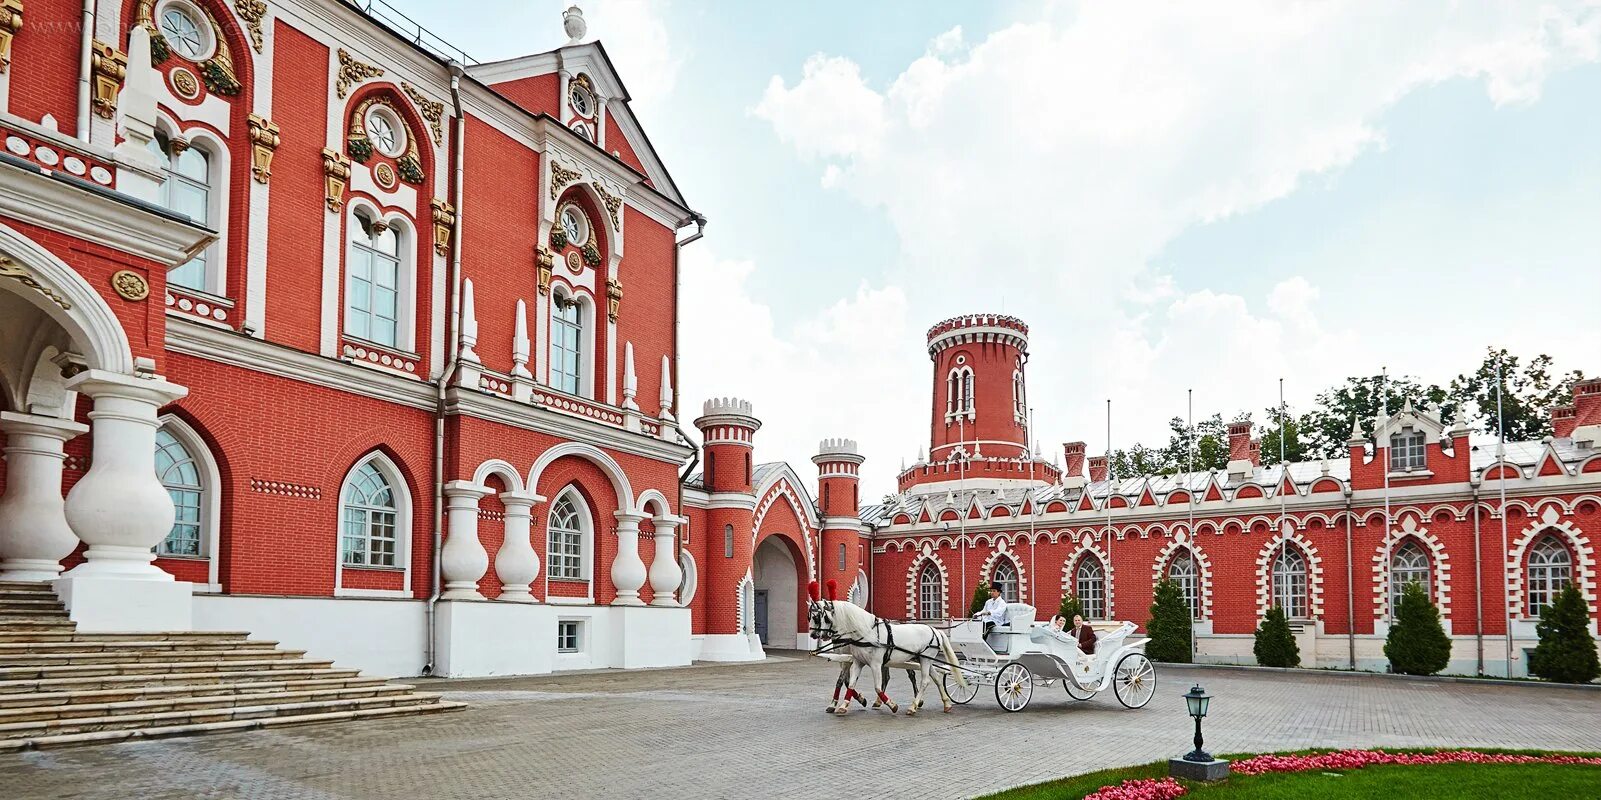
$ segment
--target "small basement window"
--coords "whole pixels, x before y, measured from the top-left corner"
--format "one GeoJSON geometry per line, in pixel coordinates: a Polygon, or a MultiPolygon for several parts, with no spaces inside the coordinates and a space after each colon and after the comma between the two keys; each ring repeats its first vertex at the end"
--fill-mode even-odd
{"type": "Polygon", "coordinates": [[[562,653],[576,653],[581,651],[581,621],[558,621],[558,633],[557,652],[562,653]]]}

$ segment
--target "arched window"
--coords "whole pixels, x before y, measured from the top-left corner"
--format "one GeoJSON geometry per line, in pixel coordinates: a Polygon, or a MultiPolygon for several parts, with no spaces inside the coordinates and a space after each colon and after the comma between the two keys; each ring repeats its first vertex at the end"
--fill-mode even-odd
{"type": "Polygon", "coordinates": [[[1084,618],[1089,619],[1104,619],[1106,615],[1105,596],[1105,579],[1103,566],[1096,556],[1090,555],[1083,558],[1075,571],[1075,594],[1080,602],[1084,618]]]}
{"type": "Polygon", "coordinates": [[[932,562],[927,562],[921,570],[918,579],[918,604],[919,618],[929,620],[944,618],[944,590],[942,576],[937,566],[932,562]]]}
{"type": "Polygon", "coordinates": [[[682,572],[682,578],[676,594],[679,604],[687,608],[695,596],[698,585],[698,567],[692,555],[687,550],[681,552],[679,562],[682,572]]]}
{"type": "Polygon", "coordinates": [[[1390,615],[1392,619],[1399,612],[1401,598],[1406,585],[1413,582],[1419,583],[1427,596],[1430,592],[1429,558],[1416,542],[1410,540],[1403,543],[1392,553],[1390,577],[1390,615]]]}
{"type": "Polygon", "coordinates": [[[405,349],[410,345],[402,335],[404,284],[407,277],[403,270],[400,235],[390,224],[353,211],[350,218],[345,308],[345,334],[386,347],[405,349]]]}
{"type": "Polygon", "coordinates": [[[341,491],[341,560],[343,564],[353,566],[396,567],[399,542],[397,520],[399,506],[389,480],[371,459],[357,468],[347,479],[341,491]]]}
{"type": "Polygon", "coordinates": [[[998,590],[1002,599],[1008,602],[1020,602],[1018,574],[1015,566],[1009,559],[999,558],[992,570],[990,585],[998,590]]]}
{"type": "Polygon", "coordinates": [[[729,524],[725,526],[725,540],[724,544],[725,558],[734,558],[734,530],[733,525],[729,524]]]}
{"type": "Polygon", "coordinates": [[[1286,544],[1277,553],[1272,564],[1272,603],[1282,608],[1290,619],[1304,619],[1308,617],[1308,592],[1306,560],[1296,547],[1286,544]]]}
{"type": "Polygon", "coordinates": [[[838,565],[837,569],[842,571],[846,568],[847,548],[846,544],[842,542],[838,547],[838,565]]]}
{"type": "MultiPolygon", "coordinates": [[[[163,167],[164,178],[159,197],[161,205],[203,227],[214,228],[212,188],[212,167],[210,158],[204,150],[168,136],[159,130],[149,147],[163,167]]],[[[168,271],[167,278],[171,285],[199,291],[214,291],[208,280],[208,261],[212,248],[207,248],[183,264],[168,271]]]]}
{"type": "Polygon", "coordinates": [[[562,495],[552,507],[549,515],[548,568],[550,578],[563,580],[585,580],[585,533],[584,522],[578,505],[570,492],[562,495]]]}
{"type": "Polygon", "coordinates": [[[197,557],[206,555],[205,546],[203,506],[205,488],[196,459],[182,443],[165,427],[156,432],[156,474],[169,494],[175,507],[175,521],[169,533],[156,550],[160,555],[197,557]]]}
{"type": "Polygon", "coordinates": [[[1408,427],[1390,437],[1389,458],[1389,470],[1393,472],[1425,469],[1426,464],[1425,434],[1408,427]]]}
{"type": "Polygon", "coordinates": [[[971,416],[974,412],[974,377],[973,373],[970,369],[963,371],[962,380],[962,394],[961,398],[960,411],[971,416]]]}
{"type": "Polygon", "coordinates": [[[1189,550],[1181,549],[1168,564],[1167,579],[1177,585],[1187,605],[1192,620],[1199,620],[1201,609],[1198,574],[1193,556],[1189,550]]]}
{"type": "Polygon", "coordinates": [[[859,571],[857,576],[847,594],[847,601],[857,606],[865,608],[867,604],[869,587],[867,579],[865,575],[859,571]]]}
{"type": "Polygon", "coordinates": [[[1014,415],[1020,420],[1026,419],[1027,414],[1025,388],[1024,384],[1023,375],[1020,371],[1015,371],[1013,375],[1014,409],[1014,415]]]}
{"type": "Polygon", "coordinates": [[[1527,570],[1529,616],[1537,617],[1545,607],[1551,605],[1559,593],[1570,584],[1572,577],[1572,561],[1570,552],[1555,536],[1545,535],[1530,552],[1527,570]]]}
{"type": "Polygon", "coordinates": [[[576,299],[561,293],[553,293],[551,317],[550,370],[551,385],[559,391],[575,395],[581,394],[583,385],[584,345],[586,319],[583,307],[576,299]]]}

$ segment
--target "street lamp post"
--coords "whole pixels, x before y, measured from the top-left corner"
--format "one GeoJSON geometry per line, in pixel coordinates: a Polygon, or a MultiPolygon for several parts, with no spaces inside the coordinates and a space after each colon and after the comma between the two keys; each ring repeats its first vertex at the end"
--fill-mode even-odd
{"type": "Polygon", "coordinates": [[[1211,782],[1225,779],[1229,773],[1229,762],[1216,759],[1203,749],[1202,720],[1208,713],[1211,698],[1199,684],[1195,684],[1183,697],[1189,714],[1195,721],[1194,750],[1180,758],[1169,759],[1169,774],[1174,777],[1195,781],[1211,782]]]}

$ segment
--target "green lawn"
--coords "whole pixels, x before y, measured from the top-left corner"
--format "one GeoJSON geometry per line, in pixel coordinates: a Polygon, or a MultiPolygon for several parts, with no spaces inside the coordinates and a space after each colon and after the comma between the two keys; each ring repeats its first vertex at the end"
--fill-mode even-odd
{"type": "MultiPolygon", "coordinates": [[[[1239,798],[1328,798],[1334,800],[1389,797],[1398,800],[1445,800],[1453,798],[1531,797],[1573,799],[1601,797],[1601,767],[1539,764],[1445,764],[1421,766],[1384,765],[1344,771],[1277,773],[1255,776],[1234,776],[1218,785],[1188,784],[1188,797],[1221,800],[1239,798]]],[[[990,796],[987,800],[1073,800],[1106,786],[1137,778],[1159,778],[1167,775],[1165,762],[1088,774],[1039,785],[1022,787],[990,796]]]]}

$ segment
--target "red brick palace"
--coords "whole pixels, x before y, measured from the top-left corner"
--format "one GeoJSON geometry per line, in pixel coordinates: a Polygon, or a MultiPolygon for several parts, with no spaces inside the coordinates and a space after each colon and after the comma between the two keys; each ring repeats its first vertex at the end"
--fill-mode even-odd
{"type": "Polygon", "coordinates": [[[763,658],[764,647],[805,645],[804,584],[818,577],[888,617],[959,614],[979,579],[1045,609],[1073,590],[1097,616],[1142,619],[1155,578],[1175,576],[1193,598],[1203,658],[1248,658],[1250,631],[1270,601],[1289,607],[1318,663],[1373,665],[1387,612],[1389,575],[1425,578],[1444,610],[1462,663],[1497,671],[1508,612],[1518,652],[1531,641],[1534,615],[1556,586],[1577,582],[1595,606],[1594,532],[1601,523],[1601,382],[1583,383],[1550,440],[1510,445],[1505,460],[1470,446],[1467,431],[1418,408],[1396,413],[1340,461],[1263,467],[1241,431],[1227,472],[1109,482],[1095,459],[1083,478],[1084,444],[1069,444],[1062,474],[1026,445],[1027,327],[1011,317],[971,316],[940,323],[928,335],[934,386],[930,451],[900,477],[900,493],[890,505],[861,503],[856,442],[825,438],[813,459],[818,476],[754,459],[759,421],[749,403],[731,397],[682,410],[676,384],[679,255],[704,229],[646,136],[621,78],[574,8],[563,19],[569,42],[549,52],[479,64],[374,4],[332,0],[0,0],[0,582],[49,585],[81,632],[248,631],[343,663],[393,675],[482,675],[763,658]],[[1378,487],[1389,470],[1394,524],[1386,524],[1378,487]],[[1494,488],[1505,476],[1507,541],[1494,488]]]}

